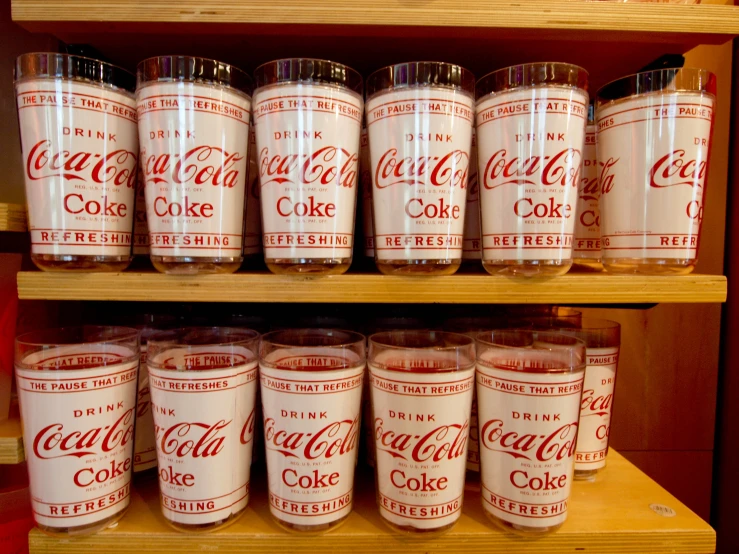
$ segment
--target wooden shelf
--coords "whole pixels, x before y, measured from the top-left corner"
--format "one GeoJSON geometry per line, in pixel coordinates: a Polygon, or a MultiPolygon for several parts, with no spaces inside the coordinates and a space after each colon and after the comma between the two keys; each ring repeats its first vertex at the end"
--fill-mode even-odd
{"type": "Polygon", "coordinates": [[[165,0],[131,0],[111,4],[103,0],[12,0],[12,16],[14,21],[23,23],[60,22],[152,23],[251,24],[423,27],[447,27],[579,31],[583,30],[694,34],[713,36],[739,34],[739,21],[736,17],[737,11],[733,6],[709,5],[675,5],[632,3],[604,3],[557,0],[469,0],[463,3],[453,0],[412,1],[402,0],[377,0],[360,4],[352,0],[335,0],[317,3],[312,0],[183,0],[176,2],[165,0]]]}
{"type": "Polygon", "coordinates": [[[588,68],[592,92],[607,81],[632,73],[666,53],[681,54],[700,44],[723,44],[739,34],[739,8],[721,0],[695,5],[544,0],[381,0],[359,3],[353,0],[333,0],[317,3],[311,0],[130,0],[114,3],[101,0],[12,0],[12,19],[29,30],[49,33],[68,43],[92,44],[111,60],[132,70],[145,57],[168,53],[185,52],[226,61],[248,71],[269,60],[289,56],[318,57],[347,63],[365,75],[383,65],[418,59],[440,59],[464,65],[478,76],[507,65],[542,60],[563,60],[588,68]]]}
{"type": "Polygon", "coordinates": [[[5,231],[24,232],[27,230],[26,221],[26,209],[24,205],[14,204],[0,203],[0,232],[5,231]]]}
{"type": "Polygon", "coordinates": [[[48,273],[35,271],[18,273],[19,299],[149,301],[222,302],[403,303],[501,304],[516,303],[614,304],[629,303],[702,303],[725,302],[728,282],[724,276],[702,275],[696,274],[682,277],[636,276],[618,276],[606,274],[570,274],[557,278],[522,280],[477,273],[438,277],[412,277],[386,276],[375,273],[351,273],[343,275],[320,277],[274,275],[267,272],[252,272],[227,275],[173,276],[150,272],[94,273],[48,273]]]}
{"type": "Polygon", "coordinates": [[[21,424],[18,415],[0,423],[0,464],[15,464],[23,462],[25,460],[21,424]]]}
{"type": "Polygon", "coordinates": [[[609,467],[593,482],[578,482],[574,485],[568,521],[558,532],[536,540],[526,540],[499,531],[490,524],[483,513],[478,492],[466,491],[462,517],[453,530],[442,536],[430,540],[410,539],[393,535],[381,521],[375,504],[372,479],[368,474],[357,478],[358,492],[354,511],[344,525],[328,535],[309,537],[283,532],[270,520],[263,475],[252,475],[254,489],[246,514],[235,524],[221,532],[197,536],[178,533],[167,526],[161,513],[154,479],[136,486],[129,511],[115,528],[87,538],[70,540],[49,537],[36,530],[30,532],[30,553],[37,553],[172,553],[190,551],[216,551],[220,553],[333,552],[439,553],[443,552],[472,553],[516,552],[571,553],[576,551],[608,553],[707,553],[715,550],[715,534],[709,525],[613,450],[609,456],[609,467]],[[662,513],[675,514],[667,518],[649,505],[665,506],[662,513]]]}

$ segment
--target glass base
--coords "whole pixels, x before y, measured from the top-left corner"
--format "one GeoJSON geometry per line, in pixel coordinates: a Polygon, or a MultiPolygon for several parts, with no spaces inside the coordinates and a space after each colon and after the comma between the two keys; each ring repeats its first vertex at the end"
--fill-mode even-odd
{"type": "Polygon", "coordinates": [[[686,275],[693,272],[697,259],[681,259],[671,258],[667,259],[659,258],[604,258],[603,263],[605,270],[611,273],[622,274],[665,275],[686,275]]]}
{"type": "Polygon", "coordinates": [[[567,273],[572,265],[572,259],[561,260],[557,259],[547,259],[543,260],[483,260],[482,264],[486,271],[493,275],[498,275],[520,277],[551,277],[563,275],[567,273]]]}
{"type": "Polygon", "coordinates": [[[427,529],[423,529],[411,526],[405,526],[396,524],[386,519],[381,514],[381,518],[386,525],[392,530],[407,537],[415,537],[423,540],[436,537],[450,531],[456,524],[458,520],[440,527],[427,529]]]}
{"type": "Polygon", "coordinates": [[[457,272],[461,265],[461,259],[414,259],[410,260],[376,260],[376,265],[378,270],[385,275],[415,275],[419,276],[438,275],[451,275],[457,272]]]}
{"type": "Polygon", "coordinates": [[[596,474],[604,468],[593,469],[581,470],[575,469],[574,474],[574,480],[579,481],[594,481],[596,474]]]}
{"type": "Polygon", "coordinates": [[[217,274],[226,274],[236,272],[240,267],[243,261],[241,257],[221,257],[217,258],[199,257],[180,257],[156,256],[152,255],[150,258],[153,266],[160,272],[167,274],[178,275],[217,274]]]}
{"type": "Polygon", "coordinates": [[[496,526],[505,531],[510,532],[519,536],[530,537],[535,537],[544,535],[555,531],[561,527],[564,522],[555,525],[544,527],[525,526],[504,520],[492,514],[484,508],[485,514],[496,526]]]}
{"type": "Polygon", "coordinates": [[[87,272],[119,272],[124,270],[131,264],[132,256],[101,256],[67,255],[31,254],[31,259],[38,268],[44,271],[87,272]]]}
{"type": "Polygon", "coordinates": [[[202,524],[186,524],[179,522],[175,522],[170,520],[165,517],[165,520],[169,526],[178,531],[187,533],[200,534],[208,533],[226,528],[237,522],[244,514],[246,510],[246,506],[238,512],[232,514],[226,518],[213,522],[202,524]]]}
{"type": "Polygon", "coordinates": [[[119,512],[97,522],[73,527],[51,527],[35,522],[40,531],[47,535],[59,538],[64,537],[79,537],[91,535],[99,532],[117,523],[126,513],[129,507],[127,506],[119,512]]]}
{"type": "Polygon", "coordinates": [[[268,268],[272,273],[286,275],[336,275],[345,273],[350,268],[352,261],[352,257],[347,258],[328,258],[324,259],[308,258],[265,258],[265,262],[268,268]]]}
{"type": "Polygon", "coordinates": [[[573,264],[572,269],[579,271],[595,272],[599,272],[603,271],[603,265],[600,259],[588,258],[573,258],[573,264]]]}
{"type": "Polygon", "coordinates": [[[346,522],[351,512],[343,517],[332,522],[322,524],[310,525],[304,525],[287,522],[276,517],[272,513],[272,517],[276,524],[282,529],[291,533],[305,535],[320,535],[335,530],[346,522]]]}

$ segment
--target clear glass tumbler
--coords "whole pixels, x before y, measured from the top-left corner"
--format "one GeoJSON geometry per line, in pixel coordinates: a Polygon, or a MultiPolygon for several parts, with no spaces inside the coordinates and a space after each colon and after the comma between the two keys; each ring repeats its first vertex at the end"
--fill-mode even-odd
{"type": "Polygon", "coordinates": [[[454,274],[461,264],[467,191],[470,172],[470,157],[474,111],[474,75],[458,65],[438,62],[410,62],[382,68],[368,77],[366,115],[369,138],[373,188],[372,194],[375,240],[375,259],[378,269],[385,274],[443,275],[454,274]]]}
{"type": "Polygon", "coordinates": [[[474,340],[466,335],[434,331],[390,331],[372,335],[369,339],[369,366],[372,402],[377,502],[383,521],[395,531],[418,536],[442,533],[452,528],[461,517],[474,383],[474,340]]]}
{"type": "Polygon", "coordinates": [[[48,534],[74,536],[91,534],[104,529],[121,518],[127,510],[130,500],[139,353],[138,331],[132,328],[85,326],[31,332],[17,337],[15,345],[15,369],[22,421],[25,452],[28,468],[34,518],[40,530],[48,534]]]}
{"type": "Polygon", "coordinates": [[[149,337],[147,359],[151,396],[154,409],[161,509],[166,520],[175,529],[188,532],[209,532],[231,525],[243,514],[249,501],[250,487],[250,470],[256,421],[255,404],[258,374],[258,333],[247,328],[187,328],[164,331],[149,337]]]}
{"type": "Polygon", "coordinates": [[[265,263],[271,272],[283,274],[307,273],[316,274],[341,274],[349,269],[353,253],[355,213],[359,182],[360,135],[363,110],[363,83],[360,74],[347,66],[334,62],[315,59],[294,58],[272,61],[257,68],[254,73],[256,82],[254,113],[259,174],[265,263]]]}
{"type": "Polygon", "coordinates": [[[612,415],[615,393],[616,376],[620,349],[621,326],[618,322],[602,319],[582,318],[579,328],[566,327],[554,330],[581,340],[586,343],[586,366],[575,460],[575,479],[593,479],[596,473],[605,467],[608,453],[612,415]]]}
{"type": "Polygon", "coordinates": [[[186,56],[160,56],[144,60],[138,64],[136,97],[138,108],[141,153],[140,160],[144,181],[151,262],[158,271],[173,274],[232,273],[239,269],[243,258],[242,253],[246,191],[248,180],[248,146],[252,104],[252,81],[248,75],[234,66],[211,59],[186,56]]]}
{"type": "Polygon", "coordinates": [[[716,77],[707,70],[685,68],[657,70],[628,76],[606,85],[598,91],[596,99],[597,154],[600,171],[601,198],[600,203],[603,265],[608,272],[677,275],[692,273],[697,259],[703,215],[716,99],[716,77]]]}
{"type": "Polygon", "coordinates": [[[556,530],[566,519],[573,478],[576,446],[585,366],[585,343],[575,338],[554,332],[523,330],[496,330],[480,333],[477,337],[477,388],[482,486],[482,501],[485,514],[499,527],[519,534],[536,535],[556,530]]]}
{"type": "Polygon", "coordinates": [[[564,63],[544,62],[507,67],[487,75],[477,82],[477,136],[483,252],[483,265],[489,273],[528,277],[563,275],[572,266],[572,250],[588,108],[588,73],[580,67],[564,63]]]}
{"type": "Polygon", "coordinates": [[[138,142],[136,104],[134,96],[135,77],[117,66],[85,57],[55,53],[28,53],[16,59],[14,78],[25,180],[31,244],[31,259],[40,269],[48,271],[121,271],[130,265],[137,179],[138,142]]]}
{"type": "Polygon", "coordinates": [[[354,477],[360,433],[362,383],[365,370],[365,339],[363,335],[348,331],[325,329],[288,329],[264,334],[260,346],[261,390],[269,490],[270,513],[279,525],[290,532],[321,533],[334,529],[346,521],[352,511],[354,494],[354,477]]]}

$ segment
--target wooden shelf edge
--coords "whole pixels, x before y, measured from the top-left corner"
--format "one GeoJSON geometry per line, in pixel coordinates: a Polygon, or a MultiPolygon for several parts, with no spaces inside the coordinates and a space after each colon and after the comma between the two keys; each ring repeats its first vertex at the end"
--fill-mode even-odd
{"type": "Polygon", "coordinates": [[[605,274],[569,274],[558,278],[525,280],[479,274],[461,274],[445,277],[404,277],[362,273],[322,277],[286,276],[250,272],[228,275],[174,276],[148,272],[96,273],[82,274],[76,273],[19,272],[18,277],[19,299],[147,301],[324,303],[329,302],[358,303],[450,303],[503,304],[552,303],[605,304],[644,303],[720,303],[726,300],[727,282],[724,276],[694,274],[680,277],[641,276],[621,276],[605,274]]]}
{"type": "Polygon", "coordinates": [[[24,205],[16,204],[0,203],[0,232],[4,231],[17,232],[24,232],[27,230],[26,215],[26,209],[24,205]]]}
{"type": "Polygon", "coordinates": [[[60,539],[47,536],[34,529],[30,534],[30,553],[97,553],[124,554],[144,552],[161,554],[195,550],[234,553],[247,550],[256,554],[272,552],[384,552],[397,554],[456,552],[462,553],[533,552],[569,553],[579,551],[604,553],[706,553],[715,551],[716,537],[710,526],[616,452],[611,451],[607,468],[592,482],[576,482],[573,487],[569,519],[559,531],[536,540],[525,540],[497,530],[484,516],[478,492],[466,490],[462,516],[455,528],[445,535],[425,540],[396,536],[381,522],[375,503],[371,472],[356,480],[355,509],[343,526],[326,535],[308,537],[284,532],[274,524],[269,516],[264,473],[252,474],[253,492],[244,516],[232,526],[220,532],[196,536],[178,533],[168,527],[161,514],[154,475],[135,484],[130,510],[115,528],[90,537],[79,539],[60,539]],[[673,516],[667,518],[649,505],[663,506],[672,510],[673,516]]]}
{"type": "Polygon", "coordinates": [[[15,416],[0,423],[0,464],[17,464],[23,462],[25,459],[21,425],[19,417],[15,416]]]}
{"type": "Polygon", "coordinates": [[[739,9],[729,5],[672,5],[641,3],[626,3],[583,2],[560,0],[469,0],[461,4],[455,0],[438,0],[423,3],[400,0],[380,0],[359,4],[351,0],[336,0],[318,5],[310,0],[182,0],[178,2],[135,0],[110,4],[101,0],[86,0],[83,4],[70,0],[12,0],[12,18],[17,23],[66,22],[101,24],[118,22],[143,23],[214,23],[227,25],[242,24],[439,27],[514,29],[544,29],[637,32],[649,33],[645,40],[657,40],[658,33],[675,33],[688,35],[725,36],[723,42],[739,33],[739,9]]]}

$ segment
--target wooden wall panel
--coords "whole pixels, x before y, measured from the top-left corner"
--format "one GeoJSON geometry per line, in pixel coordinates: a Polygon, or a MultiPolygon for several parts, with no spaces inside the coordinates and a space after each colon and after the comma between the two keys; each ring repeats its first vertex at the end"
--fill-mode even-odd
{"type": "Polygon", "coordinates": [[[705,520],[709,519],[711,503],[711,472],[713,457],[712,452],[680,451],[620,451],[620,453],[663,487],[669,491],[694,512],[705,520]]]}
{"type": "Polygon", "coordinates": [[[732,161],[729,181],[730,187],[728,210],[726,273],[729,278],[729,295],[723,316],[722,350],[716,435],[717,443],[714,468],[716,477],[714,488],[712,518],[711,522],[717,531],[718,553],[739,553],[739,535],[737,531],[739,484],[739,461],[737,443],[739,436],[739,209],[739,114],[739,40],[734,40],[733,107],[731,122],[733,130],[731,140],[732,161]]]}

